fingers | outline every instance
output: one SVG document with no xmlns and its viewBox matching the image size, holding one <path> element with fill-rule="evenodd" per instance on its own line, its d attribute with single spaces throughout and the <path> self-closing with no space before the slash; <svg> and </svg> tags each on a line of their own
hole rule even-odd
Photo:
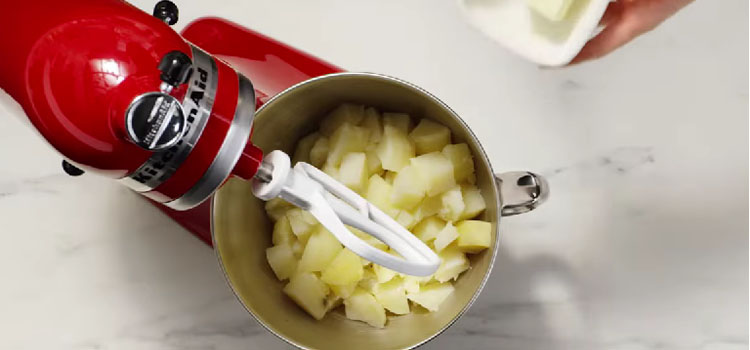
<svg viewBox="0 0 750 350">
<path fill-rule="evenodd" d="M 600 33 L 595 37 L 589 41 L 573 60 L 571 64 L 579 63 L 588 60 L 599 58 L 611 52 L 630 41 L 639 34 L 636 29 L 632 26 L 632 22 L 618 20 L 611 23 Z"/>
<path fill-rule="evenodd" d="M 694 0 L 619 0 L 609 4 L 600 24 L 606 25 L 605 29 L 587 43 L 570 64 L 574 64 L 601 57 L 627 43 L 639 35 L 652 29 L 679 10 Z"/>
<path fill-rule="evenodd" d="M 623 8 L 622 2 L 613 2 L 609 3 L 599 23 L 600 26 L 605 26 L 611 23 L 620 18 L 622 14 Z"/>
<path fill-rule="evenodd" d="M 590 40 L 586 44 L 576 57 L 572 60 L 570 64 L 574 64 L 589 60 L 598 58 L 607 54 L 630 41 L 637 35 L 632 25 L 632 21 L 627 21 L 625 14 L 626 8 L 622 1 L 617 1 L 609 4 L 600 22 L 605 28 L 596 36 Z"/>
</svg>

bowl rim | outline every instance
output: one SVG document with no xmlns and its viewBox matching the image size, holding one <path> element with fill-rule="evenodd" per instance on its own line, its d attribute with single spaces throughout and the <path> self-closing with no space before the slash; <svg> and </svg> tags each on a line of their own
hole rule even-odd
<svg viewBox="0 0 750 350">
<path fill-rule="evenodd" d="M 431 99 L 454 116 L 458 122 L 476 142 L 479 153 L 486 159 L 491 177 L 491 181 L 496 193 L 497 217 L 495 227 L 495 240 L 492 250 L 489 265 L 480 283 L 471 298 L 453 318 L 432 335 L 403 349 L 415 349 L 436 338 L 454 324 L 465 314 L 478 298 L 485 286 L 492 272 L 499 247 L 500 233 L 499 227 L 502 219 L 501 211 L 502 207 L 502 197 L 491 162 L 487 154 L 476 135 L 464 120 L 452 109 L 440 99 L 418 86 L 401 79 L 379 73 L 361 72 L 337 72 L 311 78 L 290 86 L 272 97 L 256 110 L 256 118 L 268 106 L 288 93 L 303 86 L 334 77 L 343 76 L 359 77 L 363 76 L 392 81 L 414 90 Z M 281 340 L 295 347 L 302 349 L 308 349 L 294 341 L 278 333 L 262 320 L 244 303 L 229 276 L 216 241 L 215 226 L 215 213 L 222 187 L 217 192 L 212 195 L 210 206 L 210 224 L 212 245 L 226 282 L 231 289 L 235 297 L 258 324 Z"/>
</svg>

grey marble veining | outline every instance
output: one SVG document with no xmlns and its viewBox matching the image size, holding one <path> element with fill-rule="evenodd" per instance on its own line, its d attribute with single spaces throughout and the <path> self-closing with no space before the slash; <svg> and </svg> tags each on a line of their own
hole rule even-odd
<svg viewBox="0 0 750 350">
<path fill-rule="evenodd" d="M 748 348 L 748 1 L 698 1 L 661 27 L 602 61 L 564 69 L 540 69 L 512 56 L 472 30 L 459 15 L 452 1 L 370 2 L 335 0 L 317 1 L 221 1 L 181 3 L 181 27 L 197 16 L 214 15 L 237 21 L 351 70 L 383 72 L 416 83 L 443 99 L 467 121 L 483 143 L 497 171 L 527 169 L 547 176 L 553 193 L 549 202 L 533 213 L 502 220 L 501 246 L 491 279 L 470 312 L 424 349 L 583 350 L 739 350 Z M 86 175 L 75 179 L 62 174 L 59 157 L 19 120 L 23 115 L 5 96 L 0 96 L 0 219 L 3 244 L 0 248 L 0 349 L 140 350 L 203 349 L 286 349 L 291 348 L 258 325 L 242 308 L 225 282 L 212 251 L 131 192 L 110 180 Z M 154 2 L 138 0 L 136 6 L 149 10 Z"/>
</svg>

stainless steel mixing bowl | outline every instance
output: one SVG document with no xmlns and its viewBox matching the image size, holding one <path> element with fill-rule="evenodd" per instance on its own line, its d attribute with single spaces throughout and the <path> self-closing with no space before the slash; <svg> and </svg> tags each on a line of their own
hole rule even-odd
<svg viewBox="0 0 750 350">
<path fill-rule="evenodd" d="M 266 153 L 276 149 L 291 153 L 298 139 L 317 128 L 318 121 L 335 107 L 344 102 L 353 102 L 375 107 L 382 111 L 405 112 L 416 118 L 428 118 L 451 128 L 454 142 L 467 142 L 473 154 L 478 185 L 488 206 L 481 218 L 492 223 L 493 240 L 492 247 L 478 254 L 470 255 L 471 269 L 462 274 L 455 284 L 455 291 L 441 306 L 438 312 L 430 313 L 417 311 L 409 315 L 390 317 L 385 329 L 375 329 L 363 323 L 347 320 L 341 311 L 329 313 L 322 321 L 315 321 L 282 292 L 283 283 L 277 280 L 265 259 L 265 249 L 271 245 L 272 224 L 264 212 L 264 203 L 253 196 L 248 182 L 230 180 L 215 196 L 213 204 L 213 242 L 228 281 L 240 301 L 259 323 L 279 337 L 300 348 L 319 349 L 400 349 L 416 347 L 430 340 L 451 325 L 468 309 L 479 294 L 489 276 L 498 248 L 498 225 L 502 216 L 514 215 L 531 210 L 544 201 L 548 193 L 547 184 L 540 176 L 527 172 L 515 172 L 495 175 L 486 154 L 470 128 L 449 108 L 439 100 L 418 87 L 397 79 L 381 75 L 365 73 L 338 73 L 312 79 L 291 87 L 268 102 L 257 112 L 252 142 Z"/>
</svg>

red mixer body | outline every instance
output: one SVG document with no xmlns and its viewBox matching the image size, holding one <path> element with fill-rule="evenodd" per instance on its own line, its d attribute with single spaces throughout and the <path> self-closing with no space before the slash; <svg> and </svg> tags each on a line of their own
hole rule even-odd
<svg viewBox="0 0 750 350">
<path fill-rule="evenodd" d="M 65 2 L 47 1 L 13 2 L 0 16 L 0 46 L 4 51 L 0 74 L 0 87 L 21 105 L 32 125 L 68 162 L 85 171 L 114 178 L 147 197 L 170 216 L 206 242 L 210 243 L 210 196 L 231 174 L 247 179 L 255 175 L 263 153 L 249 142 L 254 110 L 274 95 L 301 81 L 341 70 L 336 67 L 260 34 L 220 19 L 207 18 L 194 21 L 180 35 L 160 20 L 120 0 L 70 0 Z M 176 63 L 165 71 L 162 64 L 175 55 L 189 59 L 191 70 L 183 69 L 185 79 L 175 82 L 164 77 L 169 70 L 183 68 Z"/>
</svg>

